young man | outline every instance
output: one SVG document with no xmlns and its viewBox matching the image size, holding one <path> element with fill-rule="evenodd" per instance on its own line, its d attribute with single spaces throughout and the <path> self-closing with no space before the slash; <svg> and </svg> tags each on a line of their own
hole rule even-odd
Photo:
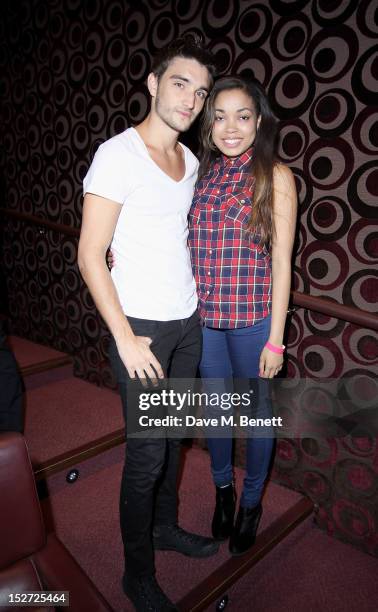
<svg viewBox="0 0 378 612">
<path fill-rule="evenodd" d="M 125 419 L 135 407 L 127 398 L 127 392 L 136 381 L 170 378 L 194 378 L 201 352 L 201 333 L 196 309 L 197 299 L 187 243 L 187 219 L 197 175 L 198 161 L 188 148 L 177 142 L 179 134 L 187 130 L 201 111 L 212 83 L 215 70 L 214 58 L 197 39 L 187 37 L 177 40 L 161 51 L 155 61 L 147 82 L 151 98 L 151 111 L 142 123 L 105 142 L 98 150 L 84 182 L 84 204 L 82 230 L 79 246 L 79 267 L 100 312 L 112 333 L 111 359 L 119 382 Z M 180 454 L 180 440 L 152 436 L 147 438 L 128 437 L 120 500 L 120 517 L 126 564 L 123 588 L 138 610 L 175 610 L 155 580 L 153 549 L 172 550 L 194 557 L 210 556 L 218 550 L 212 539 L 186 532 L 177 525 L 177 496 L 176 485 Z M 105 261 L 105 253 L 111 242 L 116 264 L 110 276 Z"/>
</svg>

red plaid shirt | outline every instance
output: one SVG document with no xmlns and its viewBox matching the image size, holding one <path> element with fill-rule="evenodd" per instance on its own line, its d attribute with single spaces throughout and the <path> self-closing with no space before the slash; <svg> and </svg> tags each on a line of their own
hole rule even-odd
<svg viewBox="0 0 378 612">
<path fill-rule="evenodd" d="M 199 300 L 199 313 L 206 326 L 218 328 L 238 328 L 252 325 L 269 315 L 271 308 L 271 259 L 267 249 L 258 245 L 259 237 L 245 232 L 253 204 L 250 178 L 247 172 L 253 151 L 252 147 L 239 157 L 232 159 L 223 156 L 215 161 L 206 175 L 198 182 L 189 216 L 189 244 Z"/>
</svg>

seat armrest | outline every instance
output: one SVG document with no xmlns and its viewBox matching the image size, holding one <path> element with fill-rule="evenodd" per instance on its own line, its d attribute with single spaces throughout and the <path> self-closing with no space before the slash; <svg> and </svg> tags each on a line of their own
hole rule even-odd
<svg viewBox="0 0 378 612">
<path fill-rule="evenodd" d="M 33 555 L 33 559 L 43 582 L 45 590 L 69 591 L 70 604 L 69 608 L 71 612 L 83 612 L 83 610 L 89 610 L 92 612 L 114 612 L 110 606 L 61 541 L 53 534 L 48 534 L 47 539 L 47 544 L 44 548 Z"/>
<path fill-rule="evenodd" d="M 24 594 L 37 591 L 42 591 L 43 587 L 39 577 L 36 567 L 31 559 L 24 559 L 15 563 L 0 571 L 0 608 L 1 612 L 8 612 L 25 611 L 25 606 L 6 605 L 10 602 L 9 594 Z M 33 606 L 33 612 L 44 612 L 48 610 L 54 611 L 56 607 L 46 606 L 37 607 Z"/>
<path fill-rule="evenodd" d="M 0 433 L 0 507 L 1 511 L 0 532 L 0 570 L 12 564 L 29 556 L 44 547 L 46 540 L 44 526 L 33 473 L 24 437 L 20 434 L 14 433 Z"/>
</svg>

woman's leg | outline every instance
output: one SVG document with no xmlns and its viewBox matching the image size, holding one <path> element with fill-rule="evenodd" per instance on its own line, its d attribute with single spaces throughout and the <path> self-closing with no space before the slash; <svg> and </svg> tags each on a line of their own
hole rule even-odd
<svg viewBox="0 0 378 612">
<path fill-rule="evenodd" d="M 229 356 L 231 360 L 234 377 L 242 379 L 250 379 L 250 385 L 254 390 L 254 395 L 257 399 L 253 404 L 250 417 L 257 418 L 271 418 L 271 403 L 269 397 L 269 382 L 265 379 L 259 378 L 259 361 L 261 352 L 269 336 L 270 330 L 270 316 L 252 326 L 229 331 L 227 335 Z M 256 427 L 247 431 L 246 474 L 240 505 L 246 508 L 255 507 L 260 501 L 272 454 L 274 433 L 273 428 L 262 428 Z"/>
<path fill-rule="evenodd" d="M 213 393 L 219 395 L 232 390 L 232 369 L 227 346 L 226 331 L 203 327 L 203 345 L 201 362 L 199 367 L 204 390 L 208 396 Z M 219 427 L 223 437 L 216 437 L 216 429 L 209 429 L 207 441 L 211 459 L 211 469 L 215 486 L 222 487 L 231 483 L 233 479 L 233 472 L 231 459 L 232 455 L 232 432 L 231 427 Z M 206 416 L 218 417 L 224 413 L 220 405 L 209 407 L 206 411 Z"/>
</svg>

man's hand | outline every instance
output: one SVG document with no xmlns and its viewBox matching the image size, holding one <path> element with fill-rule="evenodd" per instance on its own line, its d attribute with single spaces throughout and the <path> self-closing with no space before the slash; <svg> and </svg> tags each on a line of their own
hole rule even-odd
<svg viewBox="0 0 378 612">
<path fill-rule="evenodd" d="M 272 378 L 277 375 L 282 368 L 283 362 L 283 354 L 279 354 L 271 352 L 266 346 L 262 351 L 260 356 L 259 369 L 259 376 L 265 378 Z"/>
<path fill-rule="evenodd" d="M 150 337 L 136 336 L 133 339 L 126 342 L 121 346 L 117 343 L 118 352 L 124 364 L 131 379 L 139 378 L 144 386 L 147 386 L 147 377 L 154 383 L 157 377 L 163 379 L 164 373 L 159 362 L 149 348 L 152 341 Z"/>
</svg>

